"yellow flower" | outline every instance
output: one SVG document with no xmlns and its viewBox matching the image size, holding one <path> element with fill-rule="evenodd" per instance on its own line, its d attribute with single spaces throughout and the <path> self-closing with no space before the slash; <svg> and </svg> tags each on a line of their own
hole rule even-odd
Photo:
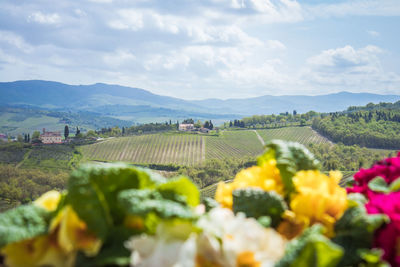
<svg viewBox="0 0 400 267">
<path fill-rule="evenodd" d="M 48 234 L 39 236 L 31 239 L 9 244 L 1 250 L 5 257 L 5 265 L 11 267 L 23 267 L 30 266 L 34 267 L 45 266 L 54 266 L 69 267 L 74 265 L 76 254 L 78 250 L 82 251 L 88 256 L 93 256 L 97 254 L 101 246 L 101 241 L 88 231 L 86 224 L 82 221 L 70 206 L 66 206 L 61 210 L 51 222 Z M 55 211 L 61 198 L 61 194 L 56 191 L 49 191 L 35 201 L 34 205 L 41 207 L 49 211 Z"/>
<path fill-rule="evenodd" d="M 315 223 L 320 223 L 326 226 L 329 235 L 333 234 L 333 225 L 343 214 L 347 207 L 347 194 L 345 189 L 340 187 L 338 184 L 342 176 L 340 172 L 330 172 L 330 175 L 328 176 L 316 170 L 308 171 L 301 171 L 297 173 L 293 179 L 294 184 L 296 189 L 296 193 L 291 200 L 290 205 L 291 209 L 296 215 L 297 219 L 304 222 L 306 227 Z"/>
<path fill-rule="evenodd" d="M 58 246 L 54 235 L 43 235 L 35 238 L 14 243 L 8 245 L 2 249 L 2 252 L 5 256 L 5 266 L 14 267 L 27 267 L 51 266 L 70 267 L 74 265 L 75 258 L 75 254 L 67 254 Z"/>
<path fill-rule="evenodd" d="M 57 245 L 67 254 L 79 250 L 84 251 L 86 255 L 91 256 L 96 255 L 101 246 L 101 241 L 88 231 L 86 225 L 78 216 L 70 206 L 67 206 L 62 209 L 52 221 L 50 225 L 50 233 L 57 235 Z M 61 198 L 61 194 L 56 191 L 49 191 L 36 200 L 34 204 L 49 211 L 55 211 Z"/>
<path fill-rule="evenodd" d="M 276 160 L 270 160 L 265 162 L 260 166 L 254 166 L 241 171 L 237 175 L 232 183 L 219 182 L 216 193 L 215 198 L 223 207 L 231 209 L 233 203 L 232 196 L 232 192 L 237 189 L 245 188 L 250 187 L 257 187 L 262 189 L 266 191 L 271 191 L 273 190 L 282 195 L 283 195 L 284 189 L 279 170 L 276 166 Z"/>
<path fill-rule="evenodd" d="M 249 251 L 243 251 L 245 252 L 241 252 L 237 257 L 236 262 L 236 266 L 239 267 L 259 267 L 261 266 L 261 262 L 257 261 L 253 252 Z"/>
<path fill-rule="evenodd" d="M 57 235 L 57 239 L 58 245 L 62 248 L 65 253 L 70 253 L 74 251 L 81 250 L 88 256 L 93 256 L 97 254 L 101 246 L 101 240 L 94 235 L 88 231 L 86 224 L 81 220 L 79 218 L 75 211 L 69 206 L 66 206 L 63 210 L 59 212 L 57 216 L 52 220 L 50 227 L 50 232 L 55 232 Z"/>
<path fill-rule="evenodd" d="M 53 190 L 45 193 L 40 197 L 36 200 L 34 202 L 35 205 L 43 208 L 49 211 L 55 211 L 58 205 L 61 198 L 61 196 L 60 192 Z"/>
</svg>

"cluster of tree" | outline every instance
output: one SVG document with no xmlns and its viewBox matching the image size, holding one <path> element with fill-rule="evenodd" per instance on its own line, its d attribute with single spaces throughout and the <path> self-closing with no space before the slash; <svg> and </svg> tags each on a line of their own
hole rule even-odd
<svg viewBox="0 0 400 267">
<path fill-rule="evenodd" d="M 250 117 L 246 117 L 239 120 L 230 121 L 227 127 L 252 128 L 274 128 L 278 127 L 298 125 L 302 126 L 306 125 L 308 121 L 310 121 L 315 117 L 319 115 L 317 112 L 312 111 L 302 114 L 298 114 L 296 110 L 291 113 L 287 112 L 285 113 L 281 113 L 278 115 L 273 114 L 271 115 L 254 115 Z"/>
<path fill-rule="evenodd" d="M 182 124 L 194 124 L 195 123 L 193 119 L 191 118 L 187 119 L 186 119 L 182 121 Z"/>
<path fill-rule="evenodd" d="M 91 135 L 95 134 L 97 136 L 107 137 L 110 136 L 124 136 L 129 135 L 146 133 L 153 132 L 159 132 L 177 130 L 179 125 L 177 121 L 177 123 L 173 123 L 170 121 L 171 122 L 159 123 L 152 123 L 137 125 L 129 127 L 125 127 L 119 128 L 118 126 L 110 128 L 103 128 L 99 130 L 92 132 L 88 131 L 87 135 Z"/>
<path fill-rule="evenodd" d="M 356 145 L 351 146 L 347 146 L 343 144 L 337 144 L 333 145 L 325 143 L 326 144 L 310 144 L 308 148 L 320 161 L 322 165 L 322 169 L 325 171 L 335 170 L 348 171 L 356 171 L 363 167 L 368 168 L 375 162 L 384 158 L 387 157 L 395 156 L 393 152 L 382 150 L 373 150 L 365 148 L 366 147 L 362 148 Z"/>
<path fill-rule="evenodd" d="M 214 159 L 206 160 L 203 164 L 195 166 L 189 166 L 183 167 L 178 170 L 178 174 L 184 175 L 191 178 L 201 189 L 205 187 L 221 181 L 233 179 L 238 172 L 243 169 L 256 164 L 256 158 L 243 158 L 241 159 Z"/>
<path fill-rule="evenodd" d="M 209 121 L 205 121 L 205 124 L 204 122 L 203 127 L 208 129 L 211 130 L 215 127 L 214 126 L 211 120 Z"/>
<path fill-rule="evenodd" d="M 46 172 L 36 169 L 20 169 L 10 165 L 0 165 L 0 199 L 6 199 L 12 202 L 17 202 L 24 203 L 29 202 L 37 198 L 42 194 L 50 190 L 64 190 L 68 177 L 68 173 L 64 172 Z"/>
<path fill-rule="evenodd" d="M 400 110 L 393 110 L 379 109 L 381 110 L 369 111 L 365 111 L 361 110 L 349 113 L 334 113 L 314 119 L 312 127 L 321 134 L 335 142 L 340 142 L 346 145 L 352 145 L 356 144 L 365 147 L 391 149 L 400 149 Z"/>
<path fill-rule="evenodd" d="M 370 103 L 365 106 L 350 106 L 347 110 L 347 112 L 352 112 L 362 110 L 366 110 L 370 111 L 372 110 L 387 109 L 391 110 L 395 109 L 399 110 L 400 108 L 400 101 L 398 101 L 394 103 L 384 102 L 383 102 L 376 104 Z"/>
</svg>

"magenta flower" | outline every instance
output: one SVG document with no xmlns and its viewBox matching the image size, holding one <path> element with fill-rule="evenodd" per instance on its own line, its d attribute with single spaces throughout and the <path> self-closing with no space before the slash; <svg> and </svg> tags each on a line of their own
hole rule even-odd
<svg viewBox="0 0 400 267">
<path fill-rule="evenodd" d="M 374 164 L 371 168 L 367 169 L 360 169 L 354 176 L 355 182 L 353 186 L 346 189 L 348 193 L 361 193 L 366 195 L 369 191 L 368 184 L 371 180 L 379 176 L 385 179 L 385 181 L 389 184 L 400 177 L 400 151 L 397 156 L 392 158 L 387 158 Z"/>
<path fill-rule="evenodd" d="M 365 206 L 369 214 L 386 214 L 390 219 L 390 223 L 385 225 L 381 228 L 375 232 L 374 241 L 373 246 L 377 248 L 382 248 L 384 251 L 383 259 L 389 262 L 393 266 L 400 266 L 400 192 L 395 192 L 388 194 L 383 194 L 373 193 L 372 191 L 368 193 L 369 201 Z"/>
</svg>

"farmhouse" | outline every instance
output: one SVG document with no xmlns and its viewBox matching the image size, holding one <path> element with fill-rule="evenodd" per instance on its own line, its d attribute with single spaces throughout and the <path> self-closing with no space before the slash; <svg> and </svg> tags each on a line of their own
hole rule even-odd
<svg viewBox="0 0 400 267">
<path fill-rule="evenodd" d="M 43 132 L 40 136 L 40 140 L 41 140 L 43 144 L 60 144 L 62 143 L 62 139 L 61 134 L 60 132 L 46 132 L 45 128 L 43 128 Z"/>
<path fill-rule="evenodd" d="M 179 131 L 189 131 L 194 130 L 194 124 L 179 124 Z"/>
<path fill-rule="evenodd" d="M 201 133 L 209 133 L 210 131 L 210 129 L 202 127 L 199 129 Z"/>
<path fill-rule="evenodd" d="M 9 141 L 8 140 L 8 138 L 6 134 L 0 134 L 0 140 L 4 141 L 5 142 Z"/>
</svg>

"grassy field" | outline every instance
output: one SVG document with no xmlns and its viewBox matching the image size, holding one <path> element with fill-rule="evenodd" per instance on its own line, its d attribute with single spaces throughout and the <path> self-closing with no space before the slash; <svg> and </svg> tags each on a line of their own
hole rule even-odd
<svg viewBox="0 0 400 267">
<path fill-rule="evenodd" d="M 148 135 L 135 136 L 116 138 L 110 139 L 99 143 L 83 146 L 81 149 L 85 160 L 112 161 L 120 161 L 136 163 L 168 164 L 187 165 L 193 165 L 201 163 L 205 158 L 205 139 L 203 136 L 184 134 L 150 134 Z"/>
<path fill-rule="evenodd" d="M 255 132 L 245 130 L 247 131 L 225 131 L 219 136 L 210 136 L 206 138 L 206 159 L 210 159 L 215 158 L 219 159 L 228 158 L 242 158 L 246 156 L 255 156 L 260 155 L 263 151 L 263 147 L 260 141 L 259 141 Z"/>
<path fill-rule="evenodd" d="M 263 151 L 263 146 L 254 130 L 242 130 L 240 131 L 222 131 L 220 136 L 201 136 L 193 134 L 170 133 L 145 135 L 113 138 L 94 144 L 84 146 L 80 147 L 85 161 L 121 161 L 140 164 L 173 164 L 187 166 L 197 165 L 209 159 L 222 159 L 252 157 L 260 155 Z M 262 138 L 266 141 L 273 139 L 281 139 L 301 142 L 302 144 L 328 142 L 328 140 L 317 134 L 308 127 L 288 127 L 288 128 L 265 130 L 257 130 Z"/>
<path fill-rule="evenodd" d="M 0 132 L 5 133 L 13 134 L 22 133 L 32 133 L 35 129 L 40 131 L 44 128 L 51 130 L 60 130 L 64 128 L 64 124 L 60 124 L 58 118 L 51 117 L 43 115 L 29 116 L 23 117 L 18 114 L 14 113 L 0 113 Z"/>
<path fill-rule="evenodd" d="M 328 143 L 329 141 L 328 139 L 320 135 L 314 131 L 309 127 L 287 127 L 285 128 L 260 130 L 256 130 L 259 134 L 264 140 L 265 142 L 269 141 L 273 139 L 280 139 L 289 141 L 293 141 L 301 143 L 305 145 L 312 143 Z"/>
</svg>

